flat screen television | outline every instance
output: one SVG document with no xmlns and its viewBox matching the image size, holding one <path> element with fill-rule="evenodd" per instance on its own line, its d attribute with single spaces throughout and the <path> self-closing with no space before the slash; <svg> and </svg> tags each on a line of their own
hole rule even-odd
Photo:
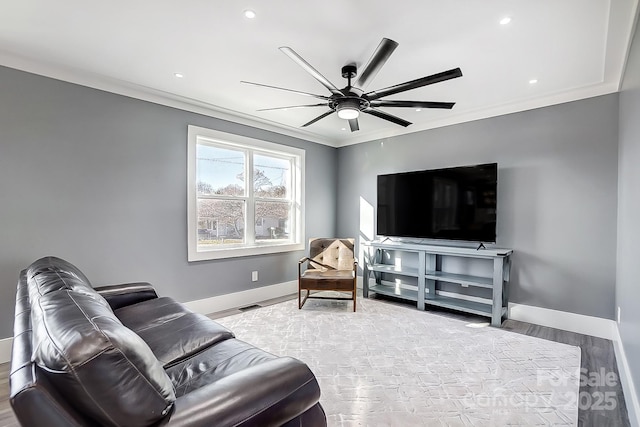
<svg viewBox="0 0 640 427">
<path fill-rule="evenodd" d="M 496 242 L 497 174 L 497 163 L 486 164 L 380 175 L 377 178 L 377 235 L 388 237 L 405 237 L 484 242 Z"/>
</svg>

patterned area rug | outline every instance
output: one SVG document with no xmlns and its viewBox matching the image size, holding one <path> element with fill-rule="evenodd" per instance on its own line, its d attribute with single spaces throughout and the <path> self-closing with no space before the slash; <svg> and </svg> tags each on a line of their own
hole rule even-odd
<svg viewBox="0 0 640 427">
<path fill-rule="evenodd" d="M 580 348 L 509 332 L 480 324 L 473 324 L 444 316 L 384 302 L 359 298 L 357 312 L 353 313 L 350 301 L 308 300 L 302 310 L 298 310 L 296 299 L 216 320 L 236 333 L 236 337 L 277 355 L 295 357 L 307 363 L 318 378 L 322 392 L 321 403 L 326 410 L 329 426 L 577 426 Z"/>
</svg>

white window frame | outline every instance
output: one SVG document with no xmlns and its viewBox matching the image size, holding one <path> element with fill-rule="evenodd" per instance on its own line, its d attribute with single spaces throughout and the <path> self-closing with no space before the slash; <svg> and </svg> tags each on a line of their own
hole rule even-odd
<svg viewBox="0 0 640 427">
<path fill-rule="evenodd" d="M 188 163 L 187 167 L 188 175 L 187 182 L 188 262 L 238 257 L 303 250 L 305 246 L 304 225 L 304 185 L 305 151 L 297 148 L 196 126 L 188 125 Z M 196 157 L 196 149 L 199 142 L 248 151 L 254 151 L 261 154 L 280 156 L 292 159 L 292 175 L 291 190 L 293 196 L 291 214 L 291 241 L 271 243 L 267 241 L 254 242 L 255 221 L 254 202 L 260 198 L 254 198 L 252 185 L 247 177 L 246 184 L 247 194 L 243 197 L 247 201 L 246 205 L 245 226 L 245 243 L 204 250 L 198 250 L 198 229 Z M 245 166 L 245 176 L 249 177 L 252 173 L 252 156 L 248 156 L 249 160 Z"/>
</svg>

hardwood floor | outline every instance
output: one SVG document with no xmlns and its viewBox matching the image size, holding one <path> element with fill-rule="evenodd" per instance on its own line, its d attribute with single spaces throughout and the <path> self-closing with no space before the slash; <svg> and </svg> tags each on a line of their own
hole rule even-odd
<svg viewBox="0 0 640 427">
<path fill-rule="evenodd" d="M 576 346 L 581 347 L 581 368 L 587 379 L 590 374 L 594 377 L 580 386 L 579 413 L 579 427 L 625 427 L 630 426 L 616 363 L 612 341 L 604 339 L 511 320 L 507 320 L 503 322 L 502 328 L 509 331 Z M 9 363 L 0 364 L 0 427 L 15 427 L 19 426 L 10 407 L 8 396 L 9 390 L 8 376 L 9 372 Z M 443 310 L 435 312 L 445 316 L 474 320 L 480 319 L 486 321 L 486 319 Z M 228 310 L 223 312 L 212 314 L 211 318 L 218 318 L 241 312 L 240 310 Z M 294 298 L 290 296 L 266 301 L 258 305 L 268 305 Z M 609 374 L 609 385 L 602 384 L 603 374 L 615 373 L 615 380 Z M 614 405 L 613 409 L 603 409 Z"/>
<path fill-rule="evenodd" d="M 8 381 L 9 373 L 9 363 L 0 364 L 0 426 L 15 427 L 20 426 L 13 413 L 9 403 L 9 379 Z"/>
<path fill-rule="evenodd" d="M 613 344 L 610 340 L 565 331 L 512 320 L 505 320 L 502 325 L 503 329 L 527 335 L 581 347 L 581 382 L 579 393 L 579 426 L 616 427 L 625 427 L 630 426 L 627 410 L 616 362 Z"/>
</svg>

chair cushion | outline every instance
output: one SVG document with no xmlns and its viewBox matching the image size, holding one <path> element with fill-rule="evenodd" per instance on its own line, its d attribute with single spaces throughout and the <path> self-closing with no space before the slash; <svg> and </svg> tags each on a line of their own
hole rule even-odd
<svg viewBox="0 0 640 427">
<path fill-rule="evenodd" d="M 300 280 L 300 289 L 315 290 L 354 291 L 354 280 L 355 274 L 353 270 L 321 270 L 309 269 L 302 273 Z"/>
<path fill-rule="evenodd" d="M 128 327 L 136 333 L 147 343 L 158 360 L 166 367 L 170 366 L 216 343 L 234 337 L 232 332 L 203 315 L 194 313 L 181 304 L 168 297 L 152 299 L 118 309 L 114 312 L 126 327 Z"/>
<path fill-rule="evenodd" d="M 328 280 L 353 280 L 354 276 L 354 270 L 328 270 L 308 269 L 303 272 L 302 277 L 307 279 Z"/>
<path fill-rule="evenodd" d="M 234 373 L 269 360 L 277 359 L 278 357 L 237 339 L 230 339 L 219 343 L 204 351 L 171 367 L 167 368 L 166 372 L 174 385 L 177 398 Z"/>
</svg>

